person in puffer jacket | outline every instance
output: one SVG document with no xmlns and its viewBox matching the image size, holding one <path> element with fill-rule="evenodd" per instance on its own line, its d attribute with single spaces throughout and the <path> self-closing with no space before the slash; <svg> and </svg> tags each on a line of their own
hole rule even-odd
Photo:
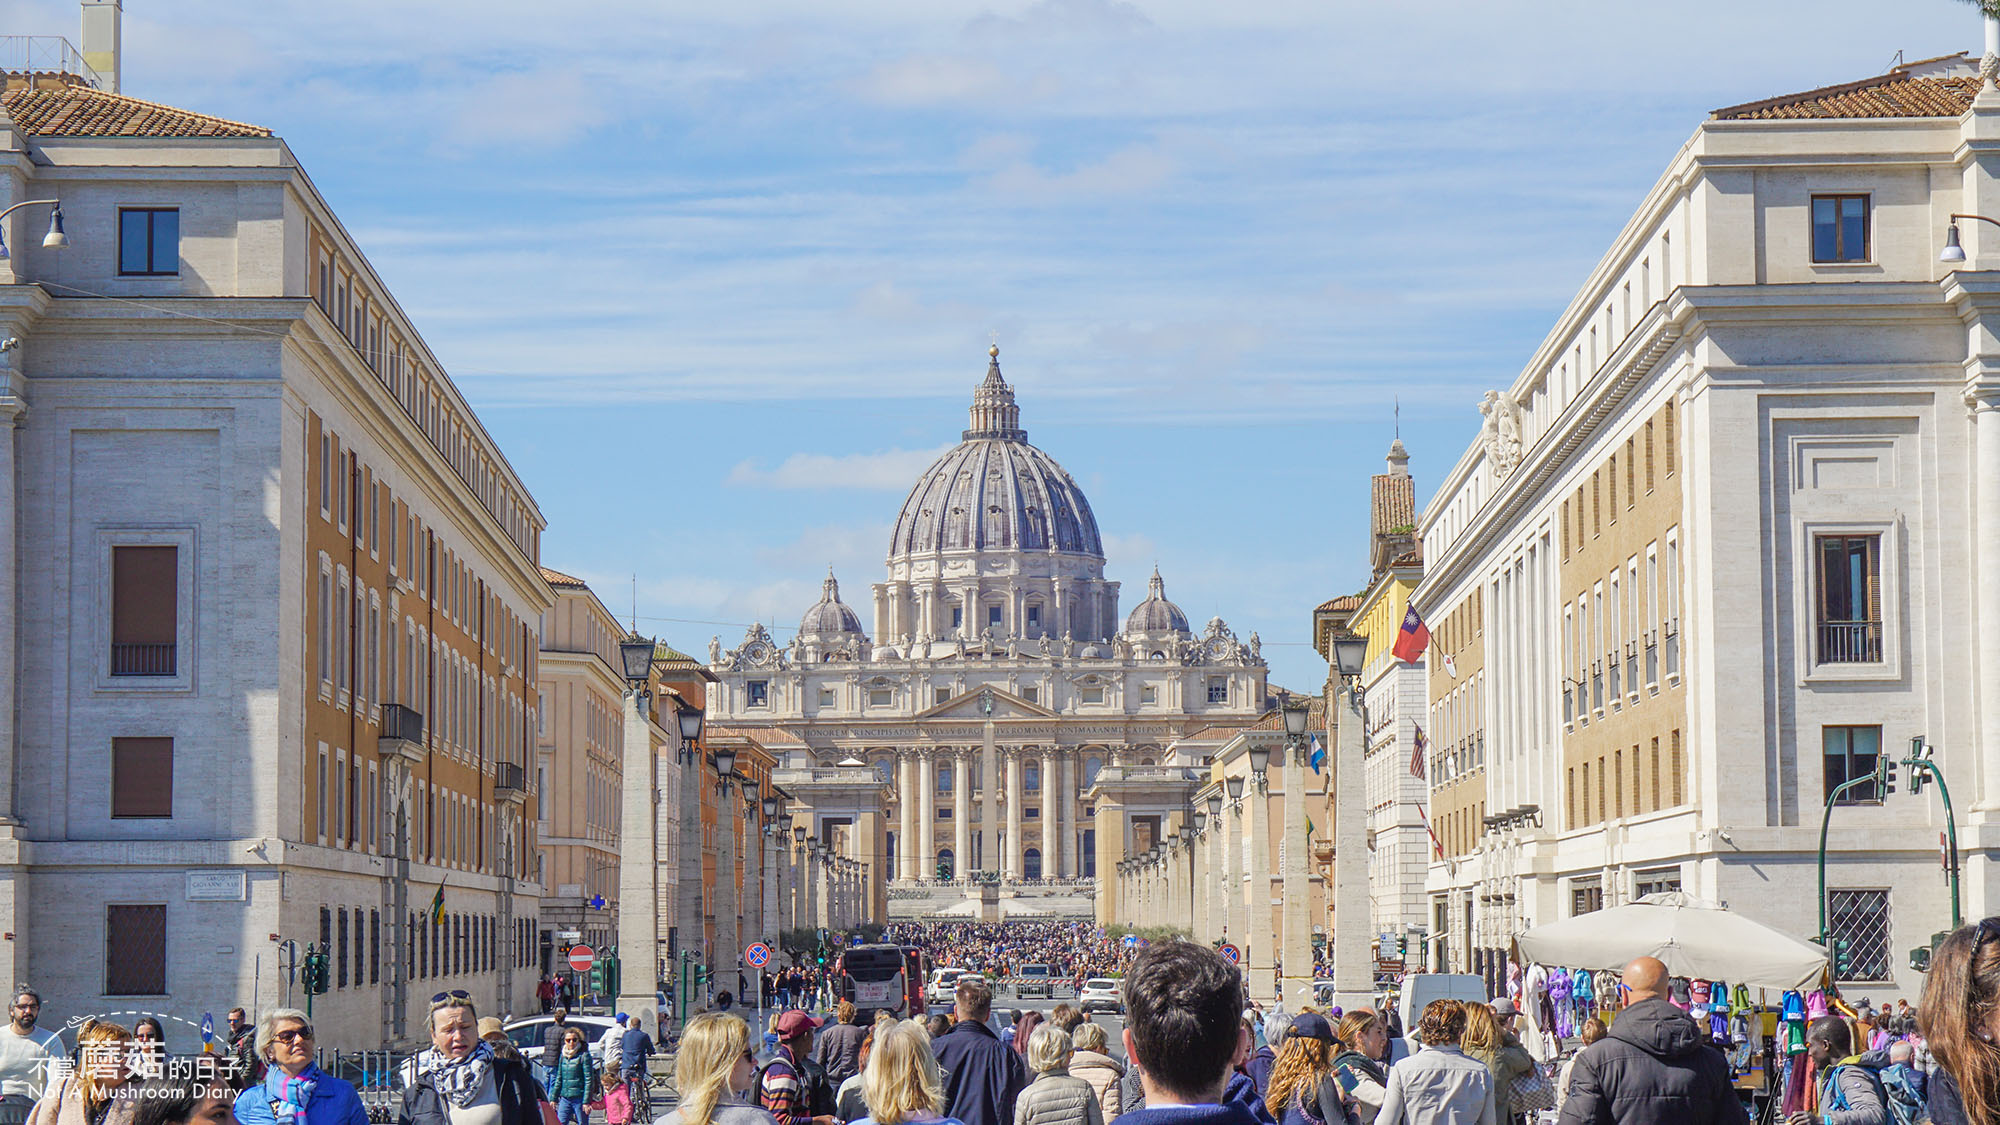
<svg viewBox="0 0 2000 1125">
<path fill-rule="evenodd" d="M 1069 1075 L 1068 1069 L 1073 1049 L 1070 1034 L 1051 1024 L 1043 1024 L 1034 1029 L 1028 1040 L 1028 1062 L 1036 1077 L 1018 1096 L 1014 1112 L 1014 1125 L 1104 1125 L 1105 1121 L 1097 1093 L 1087 1080 Z"/>
<path fill-rule="evenodd" d="M 1894 1125 L 1875 1071 L 1888 1062 L 1886 1053 L 1874 1053 L 1873 1059 L 1852 1054 L 1852 1034 L 1845 1019 L 1830 1015 L 1812 1021 L 1807 1030 L 1807 1048 L 1820 1079 L 1819 1114 L 1795 1113 L 1789 1120 L 1796 1125 Z"/>
<path fill-rule="evenodd" d="M 1626 1005 L 1604 1037 L 1577 1056 L 1570 1075 L 1568 1093 L 1559 1117 L 1559 1125 L 1748 1125 L 1748 1117 L 1730 1081 L 1726 1059 L 1709 1045 L 1691 1018 L 1669 1002 L 1666 967 L 1656 958 L 1642 957 L 1627 966 L 1622 976 Z"/>
</svg>

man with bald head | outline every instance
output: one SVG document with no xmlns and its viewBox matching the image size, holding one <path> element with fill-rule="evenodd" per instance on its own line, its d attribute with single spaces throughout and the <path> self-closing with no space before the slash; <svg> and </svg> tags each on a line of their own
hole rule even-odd
<svg viewBox="0 0 2000 1125">
<path fill-rule="evenodd" d="M 1572 1067 L 1568 1095 L 1561 1110 L 1560 1125 L 1748 1125 L 1748 1116 L 1732 1085 L 1724 1058 L 1710 1047 L 1692 1019 L 1668 1001 L 1668 974 L 1664 964 L 1654 957 L 1640 957 L 1626 966 L 1621 977 L 1622 1008 L 1605 1036 L 1578 1055 Z"/>
</svg>

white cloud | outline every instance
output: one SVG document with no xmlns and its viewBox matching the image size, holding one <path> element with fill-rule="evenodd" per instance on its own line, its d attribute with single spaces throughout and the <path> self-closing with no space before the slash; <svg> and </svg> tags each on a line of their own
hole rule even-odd
<svg viewBox="0 0 2000 1125">
<path fill-rule="evenodd" d="M 907 490 L 923 471 L 952 447 L 947 445 L 931 449 L 910 450 L 894 449 L 878 452 L 841 455 L 794 453 L 773 469 L 766 469 L 749 459 L 734 465 L 724 483 L 745 486 L 792 489 L 834 489 Z"/>
<path fill-rule="evenodd" d="M 1113 151 L 1101 160 L 1061 172 L 1051 172 L 1024 160 L 1009 164 L 987 178 L 984 186 L 1002 195 L 1042 202 L 1134 195 L 1150 192 L 1171 177 L 1178 166 L 1175 160 L 1154 144 L 1132 144 Z"/>
</svg>

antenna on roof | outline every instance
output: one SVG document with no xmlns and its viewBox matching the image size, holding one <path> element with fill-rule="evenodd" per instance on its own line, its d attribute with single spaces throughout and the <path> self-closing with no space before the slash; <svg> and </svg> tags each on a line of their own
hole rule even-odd
<svg viewBox="0 0 2000 1125">
<path fill-rule="evenodd" d="M 1399 440 L 1400 436 L 1400 398 L 1398 394 L 1394 399 L 1394 437 Z"/>
<path fill-rule="evenodd" d="M 1904 63 L 1905 59 L 1905 52 L 1899 49 L 1888 66 L 1884 68 L 1884 73 L 1892 72 Z"/>
<path fill-rule="evenodd" d="M 632 589 L 632 608 L 631 631 L 636 636 L 636 572 L 631 577 Z"/>
</svg>

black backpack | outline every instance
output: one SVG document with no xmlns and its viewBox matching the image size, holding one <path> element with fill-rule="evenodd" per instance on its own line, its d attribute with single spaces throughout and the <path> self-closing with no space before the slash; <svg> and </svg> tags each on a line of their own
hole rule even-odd
<svg viewBox="0 0 2000 1125">
<path fill-rule="evenodd" d="M 809 1059 L 799 1059 L 792 1064 L 799 1077 L 802 1099 L 810 1116 L 837 1116 L 838 1109 L 836 1091 L 826 1076 L 823 1068 Z M 771 1065 L 778 1060 L 774 1058 L 758 1068 L 753 1085 L 757 1093 L 758 1108 L 768 1108 L 761 1102 L 765 1074 Z"/>
</svg>

